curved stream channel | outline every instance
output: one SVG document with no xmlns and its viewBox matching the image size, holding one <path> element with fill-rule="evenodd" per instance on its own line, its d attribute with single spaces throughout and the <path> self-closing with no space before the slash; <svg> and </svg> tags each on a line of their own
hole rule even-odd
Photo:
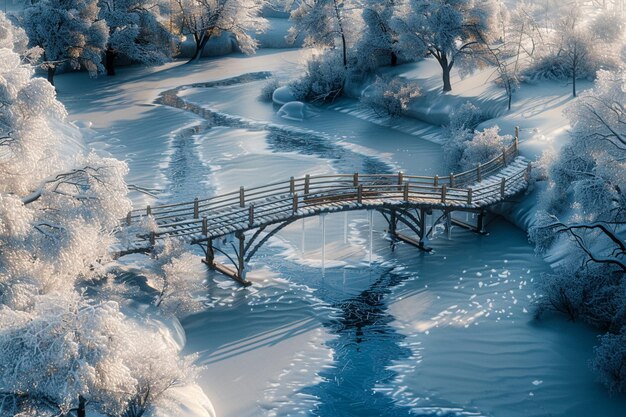
<svg viewBox="0 0 626 417">
<path fill-rule="evenodd" d="M 392 247 L 384 232 L 387 223 L 375 213 L 357 212 L 335 214 L 292 224 L 275 237 L 254 257 L 247 277 L 255 284 L 246 290 L 211 272 L 208 309 L 182 320 L 187 334 L 187 352 L 199 352 L 199 362 L 206 366 L 199 380 L 220 416 L 408 416 L 412 415 L 529 417 L 534 416 L 623 416 L 626 403 L 623 398 L 610 398 L 594 380 L 586 365 L 596 338 L 592 330 L 556 317 L 534 321 L 531 304 L 535 296 L 533 283 L 550 268 L 535 255 L 524 233 L 500 218 L 488 225 L 488 237 L 453 228 L 450 238 L 439 232 L 432 241 L 433 253 L 423 253 L 403 243 Z M 160 202 L 180 201 L 307 174 L 402 171 L 430 176 L 443 170 L 440 146 L 417 137 L 327 108 L 315 108 L 316 117 L 302 123 L 278 118 L 272 105 L 250 98 L 257 97 L 268 73 L 254 73 L 228 80 L 180 87 L 161 94 L 158 105 L 184 110 L 191 123 L 172 134 L 165 148 L 165 156 L 158 162 L 163 185 L 157 192 Z M 145 162 L 127 156 L 131 170 Z M 348 100 L 339 105 L 356 109 L 356 104 Z M 254 397 L 252 407 L 244 398 Z"/>
</svg>

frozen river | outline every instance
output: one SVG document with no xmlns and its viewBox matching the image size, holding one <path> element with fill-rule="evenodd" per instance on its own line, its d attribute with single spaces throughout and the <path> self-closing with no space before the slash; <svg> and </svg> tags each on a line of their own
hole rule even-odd
<svg viewBox="0 0 626 417">
<path fill-rule="evenodd" d="M 550 268 L 535 254 L 524 233 L 500 218 L 488 225 L 488 237 L 453 228 L 450 238 L 440 233 L 431 242 L 433 253 L 423 253 L 403 243 L 392 247 L 384 232 L 386 222 L 376 214 L 357 212 L 297 222 L 284 229 L 254 257 L 247 277 L 255 284 L 246 290 L 218 275 L 211 274 L 207 309 L 182 321 L 187 334 L 187 352 L 198 352 L 203 369 L 200 382 L 220 416 L 407 416 L 412 415 L 532 417 L 547 416 L 624 416 L 626 401 L 607 395 L 585 366 L 596 338 L 591 330 L 558 317 L 538 321 L 533 318 L 534 283 Z M 402 130 L 371 122 L 349 99 L 329 107 L 314 109 L 316 116 L 304 122 L 281 119 L 272 104 L 256 100 L 265 82 L 252 75 L 241 82 L 208 84 L 175 91 L 189 105 L 185 111 L 155 102 L 160 93 L 194 83 L 222 80 L 237 74 L 276 69 L 296 60 L 297 54 L 291 51 L 251 58 L 229 58 L 207 62 L 206 68 L 187 71 L 176 66 L 153 74 L 130 69 L 120 72 L 123 81 L 97 80 L 98 88 L 87 95 L 79 94 L 81 84 L 73 76 L 59 77 L 60 96 L 74 118 L 94 120 L 92 145 L 130 163 L 129 182 L 147 192 L 133 194 L 135 203 L 188 199 L 308 174 L 397 171 L 429 175 L 443 172 L 441 147 L 421 137 L 436 134 L 436 128 L 401 121 Z M 107 111 L 122 106 L 126 111 Z"/>
</svg>

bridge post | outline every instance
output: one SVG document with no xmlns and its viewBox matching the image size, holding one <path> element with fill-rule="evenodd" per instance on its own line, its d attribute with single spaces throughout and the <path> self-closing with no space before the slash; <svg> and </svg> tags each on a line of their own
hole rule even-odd
<svg viewBox="0 0 626 417">
<path fill-rule="evenodd" d="M 402 190 L 401 186 L 403 185 L 404 180 L 404 176 L 403 172 L 398 172 L 398 185 L 399 185 L 398 189 L 401 190 Z"/>
<path fill-rule="evenodd" d="M 506 167 L 507 164 L 506 155 L 506 149 L 504 146 L 502 149 L 502 153 L 503 163 Z"/>
<path fill-rule="evenodd" d="M 306 174 L 305 179 L 304 190 L 304 194 L 305 196 L 309 194 L 310 184 L 310 175 L 308 174 Z"/>
<path fill-rule="evenodd" d="M 403 199 L 406 203 L 407 202 L 409 201 L 409 183 L 407 182 L 404 183 L 403 195 Z"/>
<path fill-rule="evenodd" d="M 130 226 L 132 221 L 132 213 L 130 210 L 127 214 L 126 218 L 126 222 L 127 226 Z"/>
<path fill-rule="evenodd" d="M 292 196 L 295 192 L 295 180 L 293 176 L 290 179 L 290 193 Z"/>
<path fill-rule="evenodd" d="M 156 241 L 156 233 L 153 231 L 151 231 L 149 235 L 149 241 L 151 245 L 155 245 Z"/>
<path fill-rule="evenodd" d="M 453 188 L 454 186 L 454 175 L 455 174 L 451 173 L 449 175 L 449 184 L 450 188 Z"/>
<path fill-rule="evenodd" d="M 434 187 L 438 187 L 439 179 L 438 175 L 435 175 L 434 180 Z"/>
<path fill-rule="evenodd" d="M 472 204 L 473 192 L 472 188 L 468 188 L 467 193 L 468 191 L 467 200 L 467 204 L 470 205 Z"/>
<path fill-rule="evenodd" d="M 193 213 L 194 219 L 198 219 L 199 217 L 199 204 L 197 196 L 195 199 L 194 197 L 194 215 Z"/>
<path fill-rule="evenodd" d="M 239 192 L 240 207 L 243 208 L 245 207 L 245 193 L 244 188 L 245 187 L 241 186 Z"/>
<path fill-rule="evenodd" d="M 446 196 L 447 188 L 445 184 L 443 184 L 441 190 L 441 202 L 444 203 L 446 202 Z"/>
<path fill-rule="evenodd" d="M 358 172 L 353 174 L 353 186 L 356 187 L 359 185 L 359 176 Z"/>
<path fill-rule="evenodd" d="M 146 215 L 149 216 L 152 214 L 151 206 L 149 205 L 147 205 L 146 210 Z"/>
<path fill-rule="evenodd" d="M 254 223 L 254 203 L 251 203 L 249 207 L 248 219 L 249 227 L 252 227 Z"/>
<path fill-rule="evenodd" d="M 292 212 L 294 214 L 296 214 L 298 210 L 298 194 L 296 193 L 293 194 Z"/>
<path fill-rule="evenodd" d="M 208 221 L 206 216 L 203 216 L 202 221 L 202 233 L 204 236 L 208 236 Z"/>
<path fill-rule="evenodd" d="M 532 168 L 532 164 L 533 163 L 529 162 L 526 169 L 525 176 L 525 180 L 528 181 L 529 181 L 531 173 Z"/>
<path fill-rule="evenodd" d="M 357 200 L 358 204 L 362 204 L 363 190 L 363 185 L 361 184 L 360 183 L 357 187 Z"/>
</svg>

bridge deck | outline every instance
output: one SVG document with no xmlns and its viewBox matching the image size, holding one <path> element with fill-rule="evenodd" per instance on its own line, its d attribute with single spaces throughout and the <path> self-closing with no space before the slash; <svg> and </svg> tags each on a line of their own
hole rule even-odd
<svg viewBox="0 0 626 417">
<path fill-rule="evenodd" d="M 117 248 L 119 253 L 152 247 L 156 240 L 171 237 L 181 238 L 192 243 L 202 242 L 237 232 L 241 232 L 288 221 L 327 213 L 353 210 L 403 207 L 452 211 L 477 211 L 498 203 L 524 190 L 528 184 L 530 165 L 525 158 L 517 156 L 517 140 L 510 148 L 504 149 L 501 155 L 474 169 L 460 174 L 438 177 L 410 176 L 402 173 L 394 174 L 341 175 L 311 176 L 249 189 L 244 189 L 206 199 L 182 203 L 157 206 L 130 212 L 125 220 L 132 238 L 124 244 L 125 248 Z M 132 225 L 140 225 L 148 216 L 157 224 L 156 229 L 148 233 L 133 232 Z"/>
</svg>

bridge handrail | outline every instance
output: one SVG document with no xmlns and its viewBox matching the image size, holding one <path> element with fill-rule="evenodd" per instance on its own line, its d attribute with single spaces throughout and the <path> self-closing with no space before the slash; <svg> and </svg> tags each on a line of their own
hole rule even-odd
<svg viewBox="0 0 626 417">
<path fill-rule="evenodd" d="M 394 174 L 332 174 L 308 176 L 252 187 L 229 192 L 202 199 L 187 202 L 148 206 L 144 209 L 133 209 L 123 221 L 130 225 L 134 219 L 139 219 L 147 215 L 152 215 L 158 220 L 166 220 L 192 214 L 197 220 L 201 213 L 236 206 L 238 202 L 243 210 L 252 203 L 258 204 L 268 198 L 294 194 L 307 195 L 322 191 L 327 193 L 347 189 L 356 190 L 360 184 L 363 191 L 383 190 L 387 187 L 398 189 L 398 195 L 403 194 L 402 187 L 408 183 L 409 193 L 414 192 L 420 187 L 422 195 L 436 195 L 442 193 L 443 186 L 447 187 L 445 192 L 448 200 L 458 199 L 453 194 L 472 194 L 475 199 L 502 191 L 500 184 L 489 184 L 476 188 L 457 188 L 480 182 L 505 166 L 514 159 L 518 152 L 518 139 L 516 134 L 515 141 L 497 156 L 484 163 L 464 172 L 442 176 L 424 176 L 408 175 L 401 172 Z M 507 186 L 506 182 L 512 182 L 523 174 L 518 174 L 505 181 L 504 190 Z"/>
</svg>

